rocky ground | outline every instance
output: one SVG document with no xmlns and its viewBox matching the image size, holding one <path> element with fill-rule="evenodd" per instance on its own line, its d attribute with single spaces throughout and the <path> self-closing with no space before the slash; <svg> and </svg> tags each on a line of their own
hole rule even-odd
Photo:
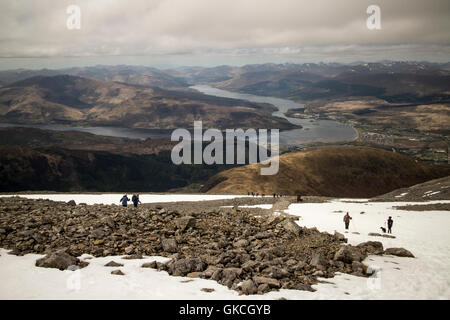
<svg viewBox="0 0 450 320">
<path fill-rule="evenodd" d="M 421 202 L 433 200 L 450 200 L 450 176 L 446 177 L 432 180 L 406 188 L 397 189 L 389 193 L 372 198 L 371 201 L 389 202 L 412 201 L 417 202 Z"/>
<path fill-rule="evenodd" d="M 450 203 L 435 203 L 433 204 L 415 205 L 395 206 L 394 207 L 394 208 L 399 210 L 416 211 L 450 211 Z"/>
<path fill-rule="evenodd" d="M 347 245 L 344 235 L 338 233 L 332 234 L 299 226 L 295 222 L 295 218 L 287 215 L 273 215 L 272 210 L 237 208 L 238 204 L 274 203 L 274 207 L 281 209 L 291 202 L 289 198 L 240 199 L 197 202 L 188 206 L 181 203 L 147 204 L 137 208 L 112 205 L 88 205 L 13 197 L 0 199 L 0 247 L 12 250 L 11 254 L 42 253 L 47 255 L 36 262 L 37 266 L 72 270 L 87 264 L 76 258 L 85 252 L 97 256 L 127 255 L 132 259 L 138 259 L 144 256 L 163 256 L 172 258 L 166 263 L 146 263 L 141 266 L 163 270 L 174 276 L 197 277 L 214 280 L 244 294 L 259 294 L 281 288 L 311 290 L 318 277 L 332 278 L 337 271 L 367 277 L 372 272 L 361 262 L 370 254 L 393 254 L 401 256 L 413 256 L 407 250 L 400 248 L 384 249 L 381 242 L 373 241 L 363 243 L 356 246 Z M 218 208 L 222 205 L 232 205 L 234 208 Z"/>
</svg>

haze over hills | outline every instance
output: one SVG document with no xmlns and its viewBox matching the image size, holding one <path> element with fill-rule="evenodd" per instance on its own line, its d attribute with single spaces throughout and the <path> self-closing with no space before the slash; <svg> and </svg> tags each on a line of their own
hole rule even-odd
<svg viewBox="0 0 450 320">
<path fill-rule="evenodd" d="M 255 164 L 234 168 L 220 173 L 210 179 L 201 190 L 210 193 L 221 193 L 244 194 L 248 192 L 270 195 L 274 193 L 289 195 L 299 194 L 304 195 L 338 197 L 355 197 L 367 198 L 386 193 L 396 189 L 413 185 L 432 179 L 446 176 L 450 174 L 450 168 L 436 167 L 417 162 L 406 156 L 384 150 L 365 147 L 327 147 L 315 148 L 300 152 L 284 154 L 280 156 L 279 172 L 275 175 L 260 175 L 261 164 Z"/>
<path fill-rule="evenodd" d="M 0 71 L 0 86 L 6 86 L 18 81 L 37 76 L 71 75 L 75 76 L 92 78 L 104 81 L 113 81 L 149 87 L 174 88 L 186 87 L 187 83 L 183 79 L 174 77 L 162 71 L 155 68 L 142 66 L 130 66 L 126 65 L 108 66 L 99 65 L 88 67 L 78 67 L 63 69 L 49 69 L 33 70 L 21 69 Z"/>
<path fill-rule="evenodd" d="M 224 129 L 229 127 L 278 128 L 283 129 L 295 127 L 284 119 L 271 117 L 274 107 L 244 101 L 208 96 L 192 91 L 178 91 L 156 88 L 148 88 L 116 82 L 109 82 L 88 78 L 66 75 L 48 76 L 37 76 L 14 83 L 0 89 L 0 114 L 3 122 L 24 123 L 55 123 L 89 125 L 103 125 L 155 129 L 192 128 L 194 120 L 202 120 L 205 128 L 211 127 Z"/>
</svg>

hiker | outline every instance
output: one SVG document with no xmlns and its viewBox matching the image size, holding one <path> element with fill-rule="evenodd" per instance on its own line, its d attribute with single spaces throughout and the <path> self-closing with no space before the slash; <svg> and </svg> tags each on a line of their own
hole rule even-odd
<svg viewBox="0 0 450 320">
<path fill-rule="evenodd" d="M 302 200 L 301 196 L 299 193 L 297 196 L 297 202 L 301 202 Z"/>
<path fill-rule="evenodd" d="M 137 207 L 139 203 L 141 203 L 139 199 L 139 194 L 134 195 L 132 196 L 132 200 L 131 200 L 133 203 L 134 207 Z"/>
<path fill-rule="evenodd" d="M 348 212 L 347 212 L 343 219 L 343 220 L 345 224 L 345 229 L 348 230 L 349 224 L 351 219 L 352 219 L 351 215 L 350 217 Z"/>
<path fill-rule="evenodd" d="M 127 197 L 127 194 L 126 194 L 121 198 L 120 202 L 121 202 L 123 207 L 127 207 L 127 202 L 131 200 Z"/>
<path fill-rule="evenodd" d="M 393 224 L 393 220 L 391 216 L 390 215 L 387 221 L 388 231 L 388 233 L 392 233 L 391 229 Z"/>
</svg>

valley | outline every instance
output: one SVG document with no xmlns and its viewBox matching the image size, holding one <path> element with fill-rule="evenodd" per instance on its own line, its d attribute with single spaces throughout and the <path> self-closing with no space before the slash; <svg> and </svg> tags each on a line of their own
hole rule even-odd
<svg viewBox="0 0 450 320">
<path fill-rule="evenodd" d="M 116 191 L 125 189 L 152 192 L 175 190 L 186 192 L 217 192 L 248 193 L 250 186 L 261 193 L 302 194 L 336 196 L 372 196 L 448 174 L 448 153 L 450 113 L 448 108 L 449 66 L 444 64 L 394 63 L 349 65 L 331 64 L 268 64 L 233 67 L 157 69 L 133 66 L 101 66 L 54 70 L 30 70 L 0 71 L 3 86 L 0 90 L 0 145 L 2 149 L 2 191 L 49 190 L 73 191 Z M 235 165 L 173 165 L 169 153 L 176 143 L 168 140 L 174 128 L 192 129 L 194 120 L 201 120 L 205 129 L 250 128 L 280 128 L 280 152 L 293 159 L 303 159 L 303 152 L 320 152 L 317 164 L 328 158 L 339 157 L 340 151 L 332 146 L 348 146 L 346 157 L 341 159 L 347 166 L 362 162 L 351 170 L 342 170 L 329 161 L 315 172 L 315 162 L 281 169 L 292 173 L 281 173 L 272 181 L 260 182 L 250 177 L 254 165 L 237 168 L 226 178 L 228 182 L 221 181 Z M 354 173 L 367 171 L 360 177 L 367 177 L 363 184 L 377 179 L 386 187 L 350 188 L 323 187 L 323 181 L 329 179 L 331 170 L 341 170 L 342 175 L 331 179 L 342 186 L 356 177 Z M 387 181 L 382 170 L 368 174 L 367 168 L 378 162 L 382 168 L 400 168 L 406 174 L 398 182 Z M 414 164 L 398 154 L 403 154 L 421 162 L 439 165 L 414 175 L 422 164 Z M 286 182 L 282 174 L 290 176 Z M 240 184 L 244 177 L 249 180 Z"/>
</svg>

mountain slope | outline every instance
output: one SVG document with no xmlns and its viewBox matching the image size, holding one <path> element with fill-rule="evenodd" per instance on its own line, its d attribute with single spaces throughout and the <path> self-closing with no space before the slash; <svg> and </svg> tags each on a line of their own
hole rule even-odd
<svg viewBox="0 0 450 320">
<path fill-rule="evenodd" d="M 76 191 L 93 191 L 104 192 L 111 191 L 120 192 L 124 191 L 133 192 L 165 192 L 170 189 L 181 188 L 193 183 L 201 183 L 218 172 L 225 169 L 226 165 L 174 165 L 170 158 L 170 151 L 163 151 L 156 154 L 137 155 L 133 154 L 115 154 L 107 152 L 84 150 L 72 150 L 54 147 L 34 149 L 28 147 L 0 145 L 0 192 L 14 192 L 19 191 L 42 190 L 63 192 Z"/>
<path fill-rule="evenodd" d="M 298 194 L 337 197 L 371 197 L 389 192 L 396 189 L 409 186 L 429 180 L 445 176 L 450 174 L 450 169 L 430 166 L 416 161 L 406 156 L 380 149 L 364 147 L 325 147 L 306 150 L 301 152 L 284 154 L 280 156 L 280 165 L 278 174 L 271 176 L 264 176 L 260 175 L 261 164 L 254 164 L 235 168 L 220 173 L 210 179 L 204 186 L 202 191 L 210 193 L 222 193 L 245 194 L 249 192 L 256 192 L 269 195 L 274 193 L 290 195 Z"/>
<path fill-rule="evenodd" d="M 450 200 L 450 176 L 448 176 L 443 178 L 431 180 L 420 184 L 414 185 L 410 187 L 398 189 L 393 191 L 386 194 L 381 195 L 373 199 L 377 201 L 419 201 L 442 200 Z"/>
<path fill-rule="evenodd" d="M 39 76 L 26 79 L 0 89 L 0 114 L 2 122 L 25 123 L 63 123 L 68 124 L 113 126 L 160 129 L 191 128 L 195 120 L 202 120 L 204 128 L 244 128 L 248 127 L 259 128 L 276 128 L 285 129 L 294 127 L 285 120 L 271 116 L 272 107 L 238 100 L 207 96 L 202 94 L 188 91 L 179 91 L 135 86 L 114 82 L 107 82 L 94 79 L 65 75 L 60 75 L 49 77 Z"/>
</svg>

